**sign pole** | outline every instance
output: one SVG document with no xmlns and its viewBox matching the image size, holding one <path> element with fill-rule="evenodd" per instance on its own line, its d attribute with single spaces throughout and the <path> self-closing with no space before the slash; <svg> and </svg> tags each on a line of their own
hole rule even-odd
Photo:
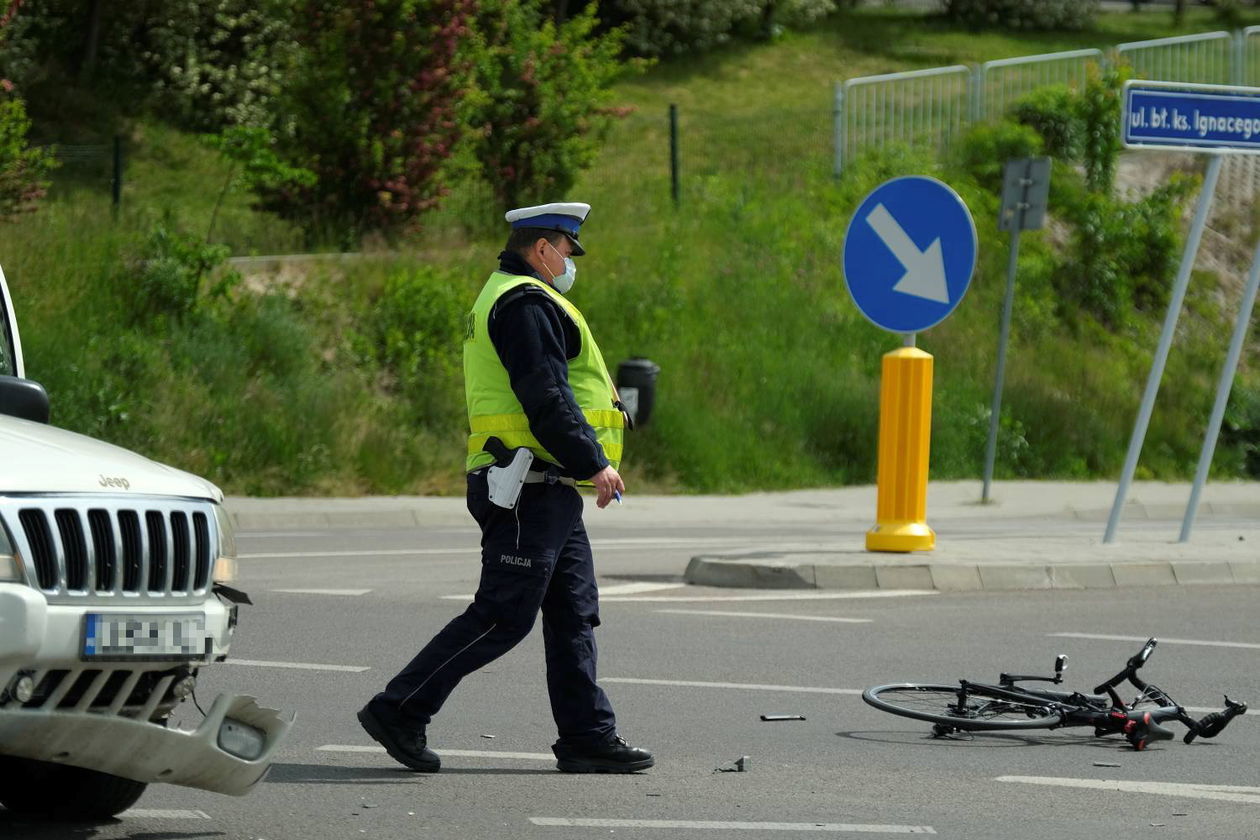
<svg viewBox="0 0 1260 840">
<path fill-rule="evenodd" d="M 1179 542 L 1188 542 L 1196 514 L 1201 490 L 1208 476 L 1218 436 L 1232 387 L 1233 380 L 1246 338 L 1260 283 L 1260 244 L 1255 252 L 1248 282 L 1243 295 L 1226 361 L 1222 371 L 1212 412 L 1207 428 L 1192 490 L 1183 521 Z"/>
<path fill-rule="evenodd" d="M 996 442 L 1000 424 L 1002 391 L 1004 386 L 1006 352 L 1009 340 L 1021 231 L 1027 229 L 1040 229 L 1044 224 L 1048 200 L 1051 169 L 1051 158 L 1044 157 L 1009 159 L 1005 165 L 1002 204 L 999 217 L 999 229 L 1011 231 L 1011 242 L 1008 263 L 1007 282 L 1001 320 L 996 375 L 985 461 L 981 503 L 987 504 L 990 500 L 990 491 L 996 455 Z"/>
<path fill-rule="evenodd" d="M 1128 490 L 1132 480 L 1148 426 L 1186 291 L 1197 254 L 1203 230 L 1206 225 L 1222 163 L 1222 154 L 1212 154 L 1208 167 L 1191 230 L 1188 237 L 1179 272 L 1173 287 L 1165 320 L 1129 446 L 1104 536 L 1103 543 L 1112 543 Z"/>
<path fill-rule="evenodd" d="M 996 374 L 985 460 L 982 495 L 981 501 L 985 504 L 990 503 L 990 490 L 994 469 L 996 453 L 996 442 L 999 426 L 1004 379 L 1006 354 L 1012 316 L 1018 253 L 1021 229 L 1018 225 L 1012 229 L 1006 289 L 1001 320 Z"/>
</svg>

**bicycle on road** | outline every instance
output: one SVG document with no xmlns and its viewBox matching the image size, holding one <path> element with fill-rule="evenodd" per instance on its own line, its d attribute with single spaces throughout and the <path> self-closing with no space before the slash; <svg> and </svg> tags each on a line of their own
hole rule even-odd
<svg viewBox="0 0 1260 840">
<path fill-rule="evenodd" d="M 886 712 L 932 723 L 933 737 L 947 737 L 959 732 L 1053 729 L 1077 726 L 1093 726 L 1095 737 L 1121 733 L 1136 750 L 1143 750 L 1150 742 L 1173 739 L 1174 732 L 1160 725 L 1177 719 L 1188 729 L 1183 739 L 1187 745 L 1199 737 L 1210 738 L 1220 733 L 1234 717 L 1245 713 L 1248 705 L 1225 698 L 1225 707 L 1196 721 L 1163 690 L 1137 676 L 1158 643 L 1151 637 L 1139 652 L 1130 658 L 1123 670 L 1088 693 L 1060 691 L 1016 685 L 1029 682 L 1062 683 L 1068 656 L 1057 656 L 1052 677 L 1001 674 L 997 685 L 960 680 L 957 685 L 906 683 L 876 686 L 864 690 L 862 697 L 867 704 Z M 1115 689 L 1126 681 L 1141 692 L 1131 704 L 1123 703 Z"/>
</svg>

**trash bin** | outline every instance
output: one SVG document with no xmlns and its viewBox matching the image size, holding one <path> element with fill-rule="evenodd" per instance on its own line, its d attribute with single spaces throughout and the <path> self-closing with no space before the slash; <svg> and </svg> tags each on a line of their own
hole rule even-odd
<svg viewBox="0 0 1260 840">
<path fill-rule="evenodd" d="M 661 368 L 650 360 L 642 357 L 635 357 L 619 364 L 617 369 L 616 384 L 620 397 L 636 427 L 642 427 L 648 423 L 654 403 L 655 382 Z"/>
</svg>

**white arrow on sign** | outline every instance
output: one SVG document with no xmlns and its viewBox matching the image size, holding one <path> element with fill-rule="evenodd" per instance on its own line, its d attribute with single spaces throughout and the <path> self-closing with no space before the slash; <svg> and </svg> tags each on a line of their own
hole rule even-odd
<svg viewBox="0 0 1260 840">
<path fill-rule="evenodd" d="M 867 217 L 866 221 L 907 271 L 894 286 L 894 291 L 946 304 L 950 303 L 940 240 L 939 236 L 925 251 L 920 251 L 913 241 L 882 203 L 876 206 Z"/>
</svg>

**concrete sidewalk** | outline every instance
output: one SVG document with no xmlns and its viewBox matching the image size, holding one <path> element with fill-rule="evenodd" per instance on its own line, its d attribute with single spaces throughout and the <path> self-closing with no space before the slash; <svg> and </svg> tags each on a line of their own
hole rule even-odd
<svg viewBox="0 0 1260 840">
<path fill-rule="evenodd" d="M 1115 542 L 1104 546 L 1101 540 L 1117 487 L 1111 482 L 998 482 L 993 485 L 991 504 L 981 506 L 979 481 L 930 483 L 926 519 L 938 536 L 934 551 L 901 554 L 865 552 L 864 534 L 875 522 L 876 488 L 868 486 L 726 496 L 627 496 L 625 506 L 615 510 L 617 529 L 634 529 L 644 536 L 687 528 L 753 530 L 783 534 L 779 548 L 698 554 L 685 571 L 686 580 L 697 585 L 764 588 L 993 590 L 998 589 L 1105 588 L 1121 586 L 1207 584 L 1260 584 L 1260 483 L 1217 483 L 1205 487 L 1191 541 L 1177 542 L 1190 491 L 1189 484 L 1138 482 L 1131 487 Z M 240 529 L 470 527 L 462 497 L 379 497 L 352 499 L 256 499 L 229 497 L 227 506 Z M 813 542 L 801 542 L 801 532 L 811 533 Z"/>
</svg>

